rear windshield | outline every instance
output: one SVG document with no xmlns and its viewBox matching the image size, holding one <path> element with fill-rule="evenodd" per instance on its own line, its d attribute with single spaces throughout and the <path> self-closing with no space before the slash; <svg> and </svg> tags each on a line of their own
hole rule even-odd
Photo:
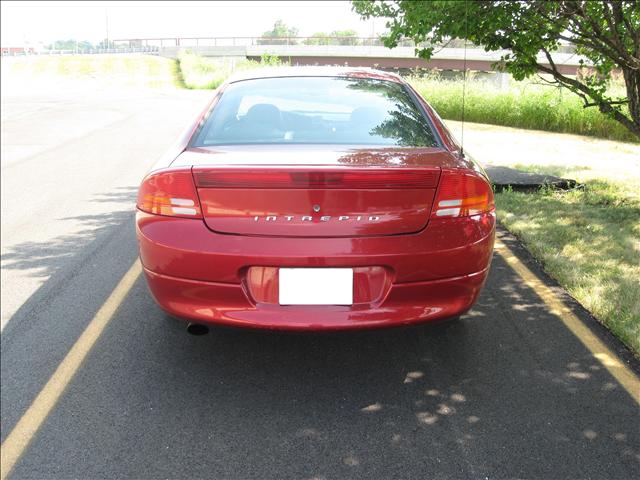
<svg viewBox="0 0 640 480">
<path fill-rule="evenodd" d="M 405 88 L 399 83 L 374 79 L 335 77 L 286 77 L 248 80 L 230 84 L 225 90 L 216 106 L 197 136 L 194 146 L 253 144 L 345 144 L 428 147 L 437 145 L 437 140 L 427 120 Z"/>
</svg>

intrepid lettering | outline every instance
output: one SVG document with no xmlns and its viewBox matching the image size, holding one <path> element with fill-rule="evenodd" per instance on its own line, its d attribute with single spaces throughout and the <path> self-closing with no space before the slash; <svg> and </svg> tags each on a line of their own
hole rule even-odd
<svg viewBox="0 0 640 480">
<path fill-rule="evenodd" d="M 349 221 L 362 222 L 360 221 L 376 222 L 380 221 L 381 216 L 377 215 L 347 215 L 333 216 L 325 215 L 316 217 L 307 215 L 298 216 L 290 215 L 269 215 L 263 216 L 257 215 L 253 217 L 254 222 L 258 222 L 262 221 L 267 222 L 292 222 L 296 221 L 303 222 L 324 222 L 335 221 L 342 222 Z"/>
</svg>

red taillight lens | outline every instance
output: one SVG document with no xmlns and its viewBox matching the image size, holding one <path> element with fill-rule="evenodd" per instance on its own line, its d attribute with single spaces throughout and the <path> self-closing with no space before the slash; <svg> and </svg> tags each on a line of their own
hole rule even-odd
<svg viewBox="0 0 640 480">
<path fill-rule="evenodd" d="M 443 170 L 437 196 L 432 211 L 432 218 L 463 217 L 489 212 L 494 209 L 494 200 L 492 188 L 488 181 L 480 175 L 463 171 Z"/>
<path fill-rule="evenodd" d="M 371 188 L 382 189 L 415 188 L 435 188 L 439 177 L 439 169 L 420 169 L 398 168 L 350 170 L 316 170 L 252 168 L 252 169 L 221 169 L 194 169 L 193 173 L 197 187 L 202 188 L 255 188 L 266 189 L 271 188 L 286 189 L 290 188 L 345 189 Z"/>
<path fill-rule="evenodd" d="M 190 170 L 181 169 L 179 170 L 169 170 L 152 173 L 144 179 L 138 194 L 137 206 L 140 210 L 153 214 L 194 218 L 202 218 L 201 210 L 192 175 Z"/>
</svg>

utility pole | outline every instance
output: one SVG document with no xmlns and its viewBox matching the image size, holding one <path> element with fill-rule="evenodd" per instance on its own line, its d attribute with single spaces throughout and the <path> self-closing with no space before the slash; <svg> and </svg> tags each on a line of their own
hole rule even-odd
<svg viewBox="0 0 640 480">
<path fill-rule="evenodd" d="M 108 8 L 105 8 L 105 15 L 106 35 L 106 49 L 110 48 L 109 47 L 109 25 L 108 12 Z"/>
</svg>

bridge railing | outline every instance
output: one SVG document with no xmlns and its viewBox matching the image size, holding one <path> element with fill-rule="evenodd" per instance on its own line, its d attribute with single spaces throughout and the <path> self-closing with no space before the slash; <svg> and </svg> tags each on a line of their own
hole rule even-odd
<svg viewBox="0 0 640 480">
<path fill-rule="evenodd" d="M 143 46 L 154 45 L 159 47 L 192 46 L 245 46 L 268 45 L 303 45 L 352 46 L 384 46 L 383 38 L 377 37 L 331 36 L 312 36 L 310 37 L 171 37 L 136 39 L 119 39 L 113 40 L 114 44 L 119 45 Z M 398 46 L 410 47 L 415 45 L 414 41 L 406 39 L 400 42 Z M 453 40 L 446 46 L 459 47 L 463 46 L 463 40 Z"/>
<path fill-rule="evenodd" d="M 159 47 L 155 46 L 129 47 L 120 45 L 113 48 L 71 49 L 45 49 L 39 50 L 31 49 L 1 48 L 0 53 L 3 57 L 10 56 L 23 56 L 46 55 L 73 55 L 96 54 L 115 54 L 138 53 L 158 53 Z"/>
<path fill-rule="evenodd" d="M 384 43 L 381 37 L 331 36 L 291 37 L 262 37 L 166 37 L 135 39 L 119 39 L 113 40 L 113 44 L 134 47 L 144 47 L 148 46 L 167 47 L 240 47 L 262 45 L 337 46 L 349 46 L 382 47 Z M 437 48 L 464 48 L 465 42 L 461 39 L 452 39 L 444 44 L 433 46 Z M 573 53 L 576 48 L 572 45 L 561 45 L 558 51 L 562 53 Z M 399 41 L 398 46 L 405 47 L 416 47 L 416 43 L 409 39 Z M 466 41 L 467 48 L 474 49 L 483 48 Z M 428 43 L 420 43 L 417 47 L 426 47 Z"/>
</svg>

